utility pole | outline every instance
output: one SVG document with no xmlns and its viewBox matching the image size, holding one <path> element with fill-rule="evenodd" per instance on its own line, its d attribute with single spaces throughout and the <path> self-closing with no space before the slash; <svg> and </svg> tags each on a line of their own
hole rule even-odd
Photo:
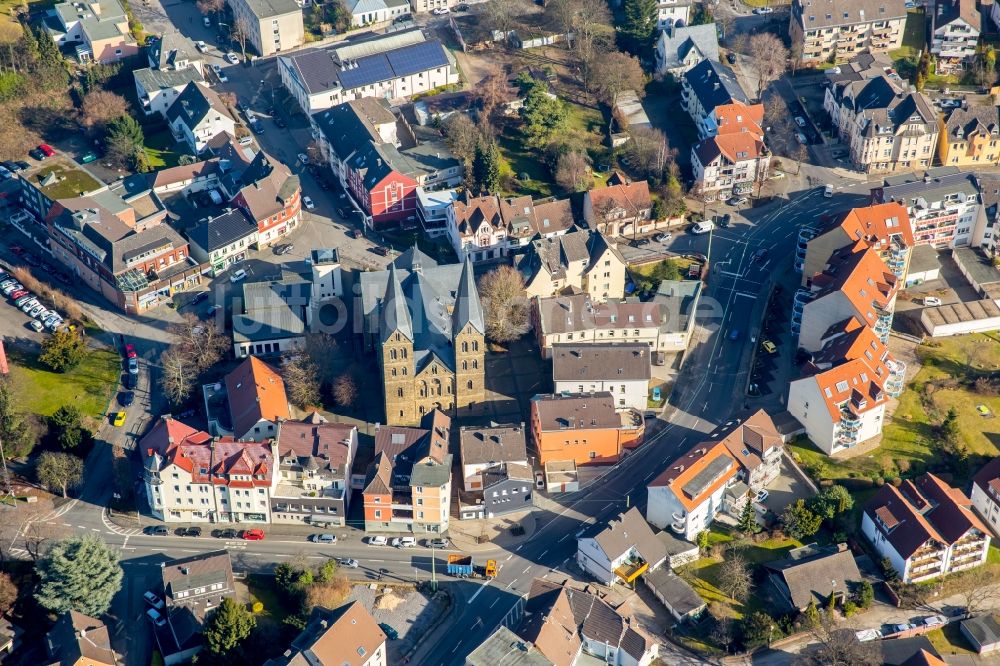
<svg viewBox="0 0 1000 666">
<path fill-rule="evenodd" d="M 431 586 L 432 592 L 437 592 L 436 575 L 436 556 L 435 558 L 436 548 L 432 545 L 432 554 L 431 565 L 432 569 L 431 582 Z"/>
</svg>

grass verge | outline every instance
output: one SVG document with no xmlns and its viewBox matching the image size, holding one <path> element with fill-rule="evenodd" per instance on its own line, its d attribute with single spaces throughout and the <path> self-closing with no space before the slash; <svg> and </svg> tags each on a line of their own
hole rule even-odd
<svg viewBox="0 0 1000 666">
<path fill-rule="evenodd" d="M 86 416 L 98 418 L 104 414 L 112 395 L 116 389 L 121 371 L 121 359 L 114 351 L 106 349 L 90 350 L 79 366 L 66 373 L 56 373 L 49 370 L 39 362 L 36 356 L 16 351 L 9 352 L 11 375 L 21 397 L 22 408 L 32 414 L 45 417 L 52 414 L 63 405 L 74 405 Z"/>
</svg>

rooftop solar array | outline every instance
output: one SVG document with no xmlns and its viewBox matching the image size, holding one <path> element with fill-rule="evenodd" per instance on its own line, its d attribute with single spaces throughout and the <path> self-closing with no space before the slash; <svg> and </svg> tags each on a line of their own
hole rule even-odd
<svg viewBox="0 0 1000 666">
<path fill-rule="evenodd" d="M 386 53 L 385 55 L 396 76 L 404 76 L 448 65 L 448 60 L 442 46 L 439 42 L 424 42 Z"/>
</svg>

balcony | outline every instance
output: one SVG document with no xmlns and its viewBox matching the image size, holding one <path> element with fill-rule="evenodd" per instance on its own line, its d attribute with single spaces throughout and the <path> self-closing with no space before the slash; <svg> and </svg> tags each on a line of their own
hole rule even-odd
<svg viewBox="0 0 1000 666">
<path fill-rule="evenodd" d="M 675 532 L 681 534 L 686 533 L 686 516 L 681 513 L 674 512 L 672 515 L 671 529 Z"/>
<path fill-rule="evenodd" d="M 614 572 L 616 576 L 624 582 L 630 584 L 636 580 L 639 576 L 648 570 L 649 564 L 640 558 L 637 558 L 631 561 L 628 561 L 615 568 Z"/>
<path fill-rule="evenodd" d="M 932 570 L 919 572 L 915 576 L 915 572 L 911 569 L 910 578 L 910 582 L 918 582 L 932 578 L 941 575 L 942 571 L 939 565 Z"/>
</svg>

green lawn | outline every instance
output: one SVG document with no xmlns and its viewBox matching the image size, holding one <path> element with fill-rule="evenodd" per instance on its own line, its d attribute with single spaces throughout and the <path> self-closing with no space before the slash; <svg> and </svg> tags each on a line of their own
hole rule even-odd
<svg viewBox="0 0 1000 666">
<path fill-rule="evenodd" d="M 274 589 L 274 577 L 256 574 L 248 575 L 246 583 L 250 594 L 250 607 L 259 600 L 263 605 L 263 611 L 257 615 L 258 621 L 273 622 L 280 626 L 286 618 L 294 613 L 286 607 Z"/>
<path fill-rule="evenodd" d="M 164 129 L 145 136 L 145 150 L 149 164 L 152 169 L 167 168 L 177 166 L 180 155 L 187 151 L 178 145 L 168 129 Z"/>
<path fill-rule="evenodd" d="M 922 8 L 908 11 L 901 48 L 889 52 L 889 56 L 894 60 L 903 59 L 912 60 L 915 64 L 919 52 L 926 47 L 926 14 Z"/>
<path fill-rule="evenodd" d="M 79 408 L 83 415 L 98 418 L 105 414 L 109 402 L 117 387 L 122 368 L 120 356 L 111 349 L 91 350 L 80 365 L 71 371 L 63 374 L 51 372 L 41 365 L 34 356 L 28 356 L 16 351 L 8 351 L 11 375 L 21 398 L 21 407 L 29 413 L 48 417 L 63 405 L 72 404 Z"/>
<path fill-rule="evenodd" d="M 929 632 L 926 635 L 936 650 L 941 654 L 971 655 L 975 653 L 961 632 L 959 623 L 953 622 L 939 629 Z"/>
<path fill-rule="evenodd" d="M 23 4 L 22 0 L 0 0 L 0 21 L 15 23 L 12 13 L 13 10 Z M 55 0 L 34 0 L 27 3 L 30 12 L 34 13 L 42 10 L 48 7 L 52 7 L 56 4 Z"/>
</svg>

